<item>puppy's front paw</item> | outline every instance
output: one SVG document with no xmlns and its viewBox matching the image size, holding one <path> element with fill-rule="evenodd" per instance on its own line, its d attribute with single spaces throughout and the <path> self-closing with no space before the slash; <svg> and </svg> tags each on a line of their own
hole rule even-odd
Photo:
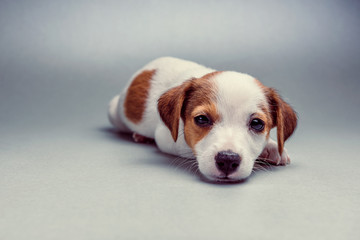
<svg viewBox="0 0 360 240">
<path fill-rule="evenodd" d="M 278 165 L 285 165 L 290 164 L 290 158 L 287 153 L 286 149 L 284 147 L 281 157 L 278 151 L 278 146 L 276 142 L 274 140 L 270 139 L 265 147 L 263 151 L 257 159 L 265 161 L 271 164 Z"/>
<path fill-rule="evenodd" d="M 137 143 L 154 143 L 154 139 L 146 137 L 134 132 L 132 136 L 133 140 Z"/>
</svg>

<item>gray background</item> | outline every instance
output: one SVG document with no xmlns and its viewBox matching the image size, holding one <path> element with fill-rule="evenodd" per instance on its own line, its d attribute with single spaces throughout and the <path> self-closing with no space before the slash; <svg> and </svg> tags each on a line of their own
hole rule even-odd
<svg viewBox="0 0 360 240">
<path fill-rule="evenodd" d="M 360 5 L 358 1 L 120 1 L 2 1 L 0 3 L 0 239 L 359 239 L 360 201 L 359 117 L 360 37 Z M 277 88 L 298 112 L 300 120 L 297 131 L 286 145 L 292 158 L 292 164 L 286 167 L 275 167 L 255 172 L 247 182 L 239 184 L 214 184 L 203 182 L 190 166 L 182 160 L 161 153 L 152 145 L 134 144 L 128 136 L 118 134 L 111 129 L 106 117 L 107 102 L 116 94 L 135 71 L 149 61 L 160 56 L 175 56 L 195 61 L 220 70 L 233 70 L 253 74 L 265 84 Z"/>
</svg>

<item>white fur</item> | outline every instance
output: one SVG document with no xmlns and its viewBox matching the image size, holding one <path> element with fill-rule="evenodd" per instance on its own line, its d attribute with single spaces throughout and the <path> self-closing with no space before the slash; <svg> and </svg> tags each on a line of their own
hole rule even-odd
<svg viewBox="0 0 360 240">
<path fill-rule="evenodd" d="M 162 57 L 151 62 L 135 73 L 122 92 L 119 96 L 119 101 L 116 103 L 111 101 L 109 107 L 110 111 L 109 118 L 111 123 L 115 122 L 115 119 L 120 119 L 131 131 L 136 132 L 144 136 L 151 138 L 155 138 L 155 130 L 161 121 L 157 109 L 157 101 L 162 94 L 171 88 L 177 86 L 192 77 L 200 77 L 215 70 L 203 66 L 193 62 L 170 57 Z M 156 72 L 151 83 L 151 85 L 145 113 L 143 117 L 143 121 L 139 124 L 134 124 L 125 117 L 123 104 L 125 99 L 127 90 L 133 79 L 140 73 L 146 70 L 153 70 L 156 69 Z M 110 110 L 115 108 L 117 110 L 116 114 Z M 117 106 L 113 106 L 115 103 Z M 114 126 L 117 127 L 116 123 Z"/>
<path fill-rule="evenodd" d="M 252 114 L 261 111 L 258 104 L 266 102 L 264 93 L 256 83 L 254 78 L 246 74 L 234 72 L 222 72 L 212 80 L 217 90 L 217 100 L 216 104 L 221 120 L 215 124 L 208 135 L 198 142 L 195 146 L 196 157 L 198 162 L 199 170 L 203 175 L 212 180 L 219 180 L 224 176 L 216 167 L 214 157 L 220 151 L 230 150 L 241 155 L 241 163 L 237 171 L 229 175 L 227 181 L 239 180 L 248 177 L 251 173 L 255 160 L 262 152 L 268 141 L 265 134 L 256 134 L 249 129 L 249 119 Z M 150 138 L 154 138 L 160 150 L 167 153 L 187 158 L 195 158 L 191 149 L 186 143 L 184 136 L 184 124 L 180 118 L 179 135 L 175 143 L 169 130 L 161 120 L 157 108 L 157 103 L 160 96 L 171 88 L 180 85 L 185 81 L 194 77 L 201 77 L 206 74 L 216 70 L 207 68 L 196 63 L 179 59 L 168 57 L 162 57 L 151 62 L 134 74 L 126 88 L 110 102 L 109 111 L 109 118 L 111 123 L 122 131 L 129 132 L 135 132 L 139 134 Z M 127 90 L 133 78 L 141 72 L 145 70 L 153 70 L 157 70 L 152 80 L 143 120 L 138 124 L 134 124 L 125 117 L 123 105 Z M 274 148 L 272 141 L 269 147 Z"/>
<path fill-rule="evenodd" d="M 201 140 L 195 147 L 197 153 L 199 153 L 197 157 L 200 171 L 211 179 L 215 179 L 223 174 L 216 168 L 214 158 L 218 152 L 223 151 L 230 150 L 240 155 L 242 159 L 238 170 L 232 174 L 227 178 L 240 179 L 245 178 L 251 174 L 255 159 L 257 158 L 262 151 L 267 141 L 265 134 L 254 134 L 249 128 L 250 115 L 262 111 L 258 104 L 263 103 L 267 103 L 263 92 L 256 83 L 254 78 L 246 74 L 234 72 L 224 72 L 214 79 L 218 91 L 217 98 L 217 110 L 222 119 L 214 126 L 209 135 Z"/>
</svg>

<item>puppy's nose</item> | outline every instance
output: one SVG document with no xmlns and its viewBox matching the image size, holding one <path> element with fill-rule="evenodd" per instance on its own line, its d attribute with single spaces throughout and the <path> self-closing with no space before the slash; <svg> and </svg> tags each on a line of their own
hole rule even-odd
<svg viewBox="0 0 360 240">
<path fill-rule="evenodd" d="M 238 154 L 231 151 L 221 151 L 215 156 L 216 164 L 217 168 L 227 176 L 235 171 L 239 167 L 241 159 L 239 155 Z"/>
</svg>

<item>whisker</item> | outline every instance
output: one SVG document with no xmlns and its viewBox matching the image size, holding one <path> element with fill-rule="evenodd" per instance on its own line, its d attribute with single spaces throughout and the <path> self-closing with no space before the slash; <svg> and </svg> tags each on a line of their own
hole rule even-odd
<svg viewBox="0 0 360 240">
<path fill-rule="evenodd" d="M 266 167 L 259 165 L 254 165 L 253 170 L 251 171 L 255 172 L 258 171 L 269 172 L 269 169 Z"/>
<path fill-rule="evenodd" d="M 256 171 L 260 171 L 269 172 L 273 167 L 268 161 L 271 159 L 263 158 L 259 158 L 255 160 L 255 163 L 253 169 L 254 173 Z"/>
</svg>

